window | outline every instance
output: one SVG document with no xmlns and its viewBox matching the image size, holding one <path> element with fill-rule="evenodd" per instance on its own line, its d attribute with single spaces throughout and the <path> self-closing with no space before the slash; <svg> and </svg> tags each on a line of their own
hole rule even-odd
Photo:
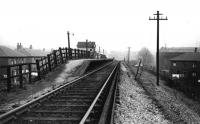
<svg viewBox="0 0 200 124">
<path fill-rule="evenodd" d="M 181 75 L 177 74 L 172 74 L 172 78 L 175 79 L 179 79 L 179 76 Z"/>
<path fill-rule="evenodd" d="M 192 65 L 193 68 L 196 68 L 196 64 L 194 62 Z"/>
<path fill-rule="evenodd" d="M 12 64 L 13 66 L 14 62 L 13 60 L 9 61 L 11 62 L 11 66 Z"/>
<path fill-rule="evenodd" d="M 176 63 L 174 61 L 173 66 L 176 66 Z"/>
<path fill-rule="evenodd" d="M 17 64 L 15 58 L 13 61 L 13 64 Z"/>
<path fill-rule="evenodd" d="M 193 71 L 192 76 L 195 77 L 196 75 L 195 71 L 194 73 Z"/>
</svg>

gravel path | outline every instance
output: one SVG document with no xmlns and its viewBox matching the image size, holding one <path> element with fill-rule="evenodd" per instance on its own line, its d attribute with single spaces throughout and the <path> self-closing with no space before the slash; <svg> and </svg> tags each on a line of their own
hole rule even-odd
<svg viewBox="0 0 200 124">
<path fill-rule="evenodd" d="M 115 114 L 115 123 L 118 124 L 167 124 L 171 122 L 167 120 L 159 109 L 154 103 L 154 101 L 147 95 L 145 90 L 135 81 L 133 77 L 130 73 L 130 72 L 127 68 L 126 69 L 122 63 L 121 66 L 121 71 L 119 87 L 119 96 L 120 102 L 121 103 L 117 104 Z"/>
</svg>

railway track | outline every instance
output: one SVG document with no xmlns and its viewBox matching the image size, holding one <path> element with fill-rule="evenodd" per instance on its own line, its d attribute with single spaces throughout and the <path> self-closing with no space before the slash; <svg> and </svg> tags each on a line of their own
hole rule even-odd
<svg viewBox="0 0 200 124">
<path fill-rule="evenodd" d="M 109 123 L 113 121 L 113 115 L 117 83 L 118 78 L 119 62 L 112 62 L 102 67 L 79 78 L 52 91 L 47 94 L 36 99 L 26 104 L 11 111 L 0 116 L 0 123 L 3 124 L 63 124 L 74 124 L 81 123 L 79 124 L 87 123 L 91 124 L 98 123 Z"/>
</svg>

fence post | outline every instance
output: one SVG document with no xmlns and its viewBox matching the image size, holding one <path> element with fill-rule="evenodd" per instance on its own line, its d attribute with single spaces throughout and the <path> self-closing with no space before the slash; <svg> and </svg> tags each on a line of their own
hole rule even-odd
<svg viewBox="0 0 200 124">
<path fill-rule="evenodd" d="M 77 52 L 75 48 L 74 50 L 74 59 L 78 58 L 77 57 Z"/>
<path fill-rule="evenodd" d="M 85 50 L 84 53 L 84 58 L 87 58 L 87 55 Z"/>
<path fill-rule="evenodd" d="M 57 65 L 57 59 L 56 50 L 53 51 L 54 57 L 54 63 L 56 67 Z"/>
<path fill-rule="evenodd" d="M 29 83 L 32 83 L 32 78 L 31 71 L 32 73 L 31 63 L 28 64 L 29 74 Z"/>
<path fill-rule="evenodd" d="M 41 58 L 41 64 L 42 64 L 40 68 L 40 70 L 42 73 L 43 76 L 45 73 L 44 66 L 44 62 L 43 64 L 44 60 L 45 59 Z"/>
<path fill-rule="evenodd" d="M 82 50 L 80 50 L 80 58 L 82 58 Z"/>
<path fill-rule="evenodd" d="M 65 48 L 65 52 L 66 56 L 65 61 L 66 63 L 68 59 L 68 50 L 69 49 Z"/>
<path fill-rule="evenodd" d="M 36 60 L 36 63 L 38 75 L 38 79 L 40 80 L 41 79 L 41 75 L 40 68 L 39 60 Z"/>
<path fill-rule="evenodd" d="M 48 57 L 45 57 L 45 71 L 47 75 L 48 72 Z"/>
<path fill-rule="evenodd" d="M 77 49 L 78 55 L 78 59 L 80 59 L 80 51 L 81 50 Z"/>
<path fill-rule="evenodd" d="M 81 58 L 84 58 L 83 50 L 81 50 Z"/>
<path fill-rule="evenodd" d="M 48 59 L 48 64 L 49 70 L 51 73 L 52 68 L 51 70 L 51 63 L 50 54 L 47 55 Z"/>
<path fill-rule="evenodd" d="M 10 68 L 12 67 L 8 66 L 7 67 L 7 91 L 9 92 L 11 89 L 11 69 Z"/>
<path fill-rule="evenodd" d="M 63 59 L 62 50 L 60 46 L 59 48 L 60 55 L 61 61 L 61 63 L 64 63 Z"/>
<path fill-rule="evenodd" d="M 69 58 L 72 59 L 72 50 L 73 49 L 69 48 Z"/>
<path fill-rule="evenodd" d="M 22 65 L 20 63 L 19 68 L 19 76 L 20 84 L 20 88 L 23 88 L 23 80 L 22 69 Z"/>
<path fill-rule="evenodd" d="M 90 51 L 88 51 L 88 58 L 90 58 Z"/>
</svg>

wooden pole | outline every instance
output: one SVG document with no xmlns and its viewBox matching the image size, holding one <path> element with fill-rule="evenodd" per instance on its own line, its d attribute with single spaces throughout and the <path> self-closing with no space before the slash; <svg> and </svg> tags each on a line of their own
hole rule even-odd
<svg viewBox="0 0 200 124">
<path fill-rule="evenodd" d="M 22 69 L 22 65 L 19 65 L 19 76 L 20 84 L 20 88 L 23 88 L 23 78 Z"/>
<path fill-rule="evenodd" d="M 28 64 L 29 74 L 29 83 L 32 83 L 32 77 L 31 73 L 32 73 L 31 63 Z"/>
<path fill-rule="evenodd" d="M 9 66 L 7 66 L 7 91 L 10 92 L 11 88 L 11 67 Z"/>
<path fill-rule="evenodd" d="M 36 60 L 36 65 L 38 76 L 39 81 L 41 79 L 41 75 L 40 68 L 39 60 Z"/>
</svg>

